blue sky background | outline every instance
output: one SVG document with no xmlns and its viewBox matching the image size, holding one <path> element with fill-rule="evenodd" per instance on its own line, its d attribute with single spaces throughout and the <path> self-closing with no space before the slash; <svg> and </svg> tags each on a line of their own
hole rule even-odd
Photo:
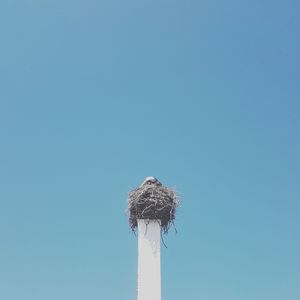
<svg viewBox="0 0 300 300">
<path fill-rule="evenodd" d="M 0 6 L 0 300 L 100 300 L 106 299 L 135 300 L 137 239 L 130 232 L 124 212 L 128 191 L 150 175 L 157 176 L 165 185 L 177 187 L 183 204 L 177 215 L 177 235 L 172 231 L 165 239 L 168 249 L 162 249 L 163 300 L 201 299 L 210 300 L 300 300 L 300 246 L 299 129 L 300 6 L 297 0 L 274 1 L 268 0 L 239 1 L 118 0 L 1 0 Z"/>
</svg>

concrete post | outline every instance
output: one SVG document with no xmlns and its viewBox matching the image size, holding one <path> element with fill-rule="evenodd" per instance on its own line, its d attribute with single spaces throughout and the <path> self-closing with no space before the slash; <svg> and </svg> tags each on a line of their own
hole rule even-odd
<svg viewBox="0 0 300 300">
<path fill-rule="evenodd" d="M 138 219 L 138 269 L 137 296 L 137 300 L 161 300 L 161 281 L 160 258 L 160 234 L 161 230 L 159 220 L 152 220 Z"/>
</svg>

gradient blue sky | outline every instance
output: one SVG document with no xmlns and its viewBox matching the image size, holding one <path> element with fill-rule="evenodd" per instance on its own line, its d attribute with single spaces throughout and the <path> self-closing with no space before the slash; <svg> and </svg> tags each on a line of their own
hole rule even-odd
<svg viewBox="0 0 300 300">
<path fill-rule="evenodd" d="M 177 187 L 183 204 L 177 215 L 177 236 L 173 231 L 165 238 L 168 249 L 162 249 L 163 300 L 300 300 L 300 192 L 299 183 L 300 43 L 299 24 L 300 6 L 298 1 L 179 0 L 104 0 L 1 0 L 0 5 L 0 287 L 0 300 L 102 300 L 106 299 L 135 300 L 136 278 L 136 239 L 130 232 L 124 212 L 128 191 L 150 175 L 158 177 L 164 184 Z"/>
</svg>

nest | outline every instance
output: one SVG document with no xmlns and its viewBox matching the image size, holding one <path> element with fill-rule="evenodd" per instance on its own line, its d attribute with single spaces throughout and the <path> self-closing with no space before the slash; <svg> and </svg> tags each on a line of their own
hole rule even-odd
<svg viewBox="0 0 300 300">
<path fill-rule="evenodd" d="M 174 223 L 176 209 L 179 205 L 179 201 L 175 191 L 169 188 L 162 185 L 156 178 L 152 177 L 147 177 L 143 184 L 129 193 L 128 205 L 127 212 L 129 219 L 129 223 L 132 230 L 135 231 L 137 227 L 137 219 L 159 220 L 161 228 L 163 233 L 167 233 L 170 227 Z"/>
</svg>

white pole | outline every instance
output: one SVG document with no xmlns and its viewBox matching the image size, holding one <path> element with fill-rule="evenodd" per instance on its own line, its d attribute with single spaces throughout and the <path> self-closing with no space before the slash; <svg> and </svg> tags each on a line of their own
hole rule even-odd
<svg viewBox="0 0 300 300">
<path fill-rule="evenodd" d="M 139 219 L 138 222 L 138 277 L 137 300 L 161 300 L 161 283 L 160 260 L 160 232 L 161 230 L 159 220 L 149 220 Z"/>
</svg>

